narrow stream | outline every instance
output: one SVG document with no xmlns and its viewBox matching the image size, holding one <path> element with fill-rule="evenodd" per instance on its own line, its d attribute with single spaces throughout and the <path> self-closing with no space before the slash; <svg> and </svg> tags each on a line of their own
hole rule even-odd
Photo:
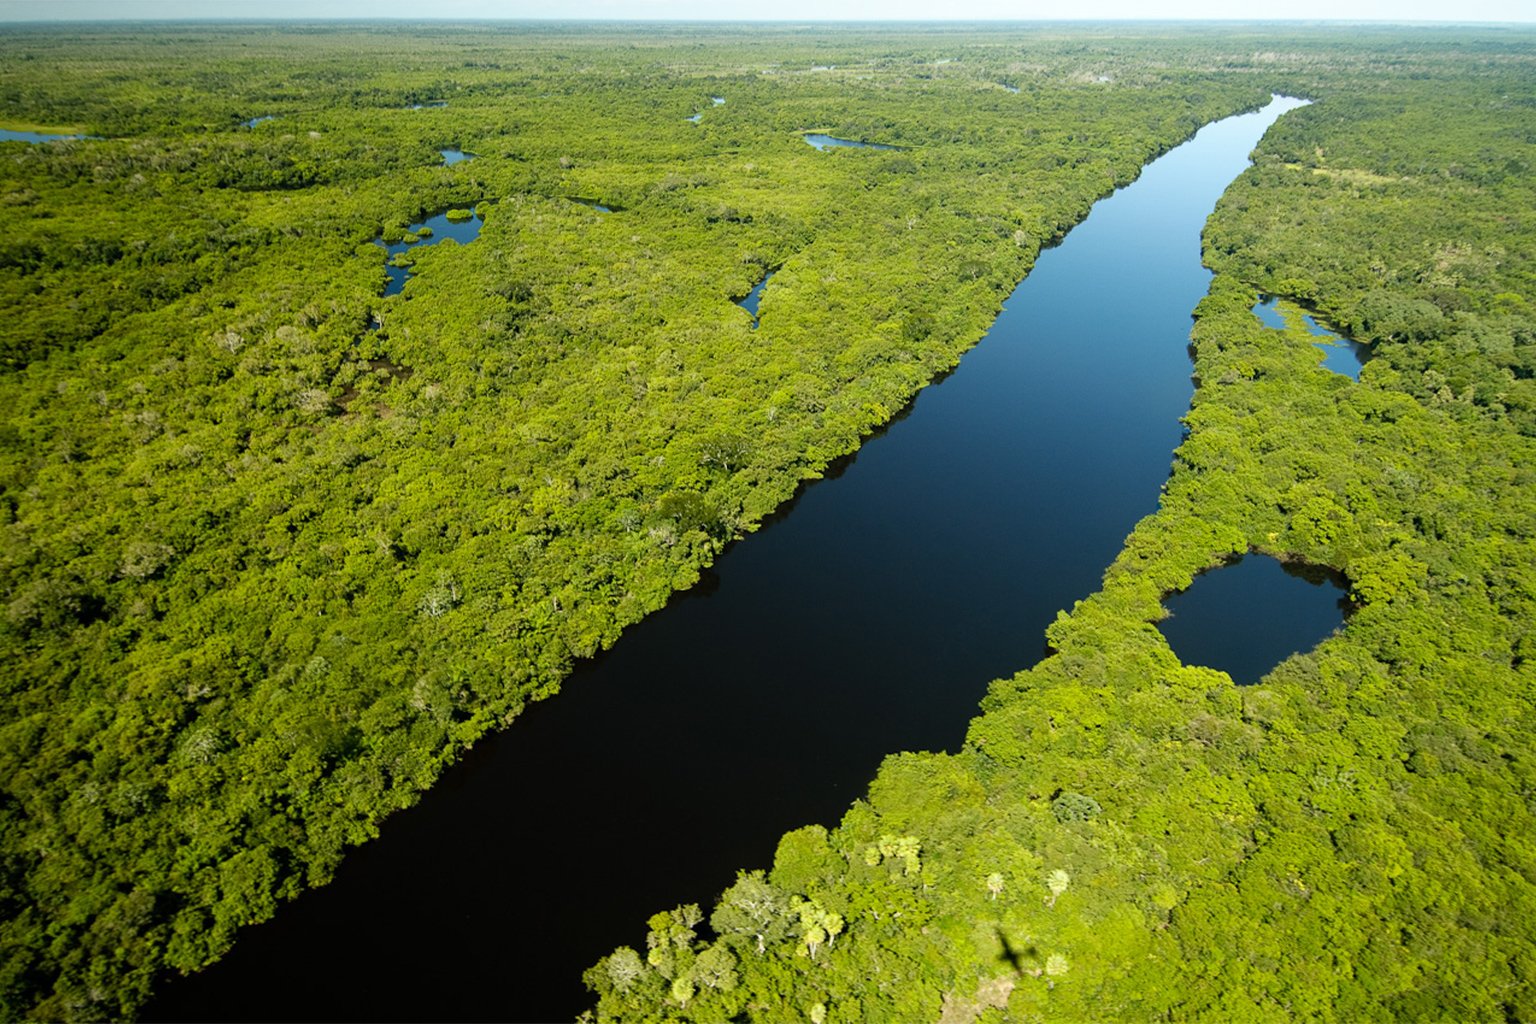
<svg viewBox="0 0 1536 1024">
<path fill-rule="evenodd" d="M 36 143 L 47 142 L 65 139 L 82 139 L 82 135 L 69 134 L 42 133 L 18 130 L 0 129 L 0 142 L 9 141 L 17 141 L 29 143 Z"/>
<path fill-rule="evenodd" d="M 759 305 L 762 293 L 764 289 L 774 275 L 775 271 L 768 271 L 761 280 L 756 283 L 743 298 L 736 300 L 736 304 L 747 311 L 752 317 L 751 329 L 756 330 L 759 325 Z"/>
<path fill-rule="evenodd" d="M 557 697 L 532 708 L 506 732 L 482 740 L 416 807 L 385 822 L 381 838 L 351 853 L 331 886 L 307 894 L 243 937 L 230 957 L 201 975 L 167 985 L 146 1020 L 570 1020 L 588 1003 L 580 972 L 618 944 L 644 945 L 646 916 L 682 902 L 710 903 L 743 867 L 767 866 L 781 832 L 811 822 L 834 824 L 890 751 L 955 748 L 989 681 L 1036 662 L 1055 611 L 1094 591 L 1133 523 L 1155 509 L 1192 391 L 1187 350 L 1192 311 L 1210 282 L 1199 260 L 1202 223 L 1268 125 L 1301 101 L 1278 99 L 1260 112 L 1222 120 L 1147 167 L 1137 183 L 1107 199 L 1015 289 L 991 331 L 946 380 L 923 391 L 907 412 L 758 533 L 728 550 L 702 584 L 628 632 L 614 649 L 578 670 Z"/>
</svg>

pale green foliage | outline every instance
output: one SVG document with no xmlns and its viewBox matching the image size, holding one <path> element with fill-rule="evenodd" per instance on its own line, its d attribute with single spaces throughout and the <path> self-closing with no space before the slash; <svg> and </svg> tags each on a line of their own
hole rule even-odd
<svg viewBox="0 0 1536 1024">
<path fill-rule="evenodd" d="M 626 946 L 619 948 L 604 961 L 604 967 L 615 989 L 622 992 L 627 990 L 644 974 L 645 966 L 638 954 L 633 948 Z"/>
<path fill-rule="evenodd" d="M 796 899 L 791 908 L 798 914 L 802 948 L 800 953 L 814 959 L 823 944 L 831 945 L 843 930 L 845 923 L 841 915 L 823 908 L 815 899 Z"/>
<path fill-rule="evenodd" d="M 696 994 L 696 988 L 693 978 L 688 975 L 680 975 L 673 980 L 669 990 L 671 998 L 680 1005 L 686 1007 Z"/>
<path fill-rule="evenodd" d="M 737 985 L 738 979 L 736 971 L 737 959 L 723 943 L 715 943 L 699 953 L 693 968 L 693 977 L 702 985 L 724 992 L 732 991 Z"/>
<path fill-rule="evenodd" d="M 1057 900 L 1070 886 L 1071 878 L 1069 873 L 1061 869 L 1052 870 L 1046 877 L 1045 884 L 1050 894 L 1046 905 L 1054 907 Z"/>
<path fill-rule="evenodd" d="M 792 922 L 789 898 L 766 880 L 762 871 L 740 873 L 737 881 L 722 895 L 710 919 L 711 927 L 722 936 L 741 936 L 751 938 L 759 954 L 765 953 L 768 943 L 781 941 L 789 936 Z"/>
<path fill-rule="evenodd" d="M 900 836 L 882 835 L 876 843 L 866 848 L 864 855 L 865 863 L 875 867 L 887 859 L 896 859 L 901 863 L 904 876 L 917 875 L 921 869 L 920 855 L 921 843 L 917 837 L 908 835 Z"/>
</svg>

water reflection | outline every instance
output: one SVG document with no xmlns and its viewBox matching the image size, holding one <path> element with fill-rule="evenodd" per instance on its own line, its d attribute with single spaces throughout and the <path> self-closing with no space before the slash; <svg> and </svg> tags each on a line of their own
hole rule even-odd
<svg viewBox="0 0 1536 1024">
<path fill-rule="evenodd" d="M 29 143 L 39 143 L 65 139 L 80 139 L 85 137 L 77 134 L 58 134 L 0 129 L 0 141 L 17 141 Z"/>
<path fill-rule="evenodd" d="M 766 285 L 775 273 L 770 271 L 741 299 L 735 300 L 737 304 L 749 312 L 752 317 L 752 329 L 757 329 L 759 322 L 759 303 L 762 292 Z"/>
</svg>

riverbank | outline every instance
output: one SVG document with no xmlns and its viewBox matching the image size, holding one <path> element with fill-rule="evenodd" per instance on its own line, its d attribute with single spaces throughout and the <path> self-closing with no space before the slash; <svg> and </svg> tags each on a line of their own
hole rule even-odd
<svg viewBox="0 0 1536 1024">
<path fill-rule="evenodd" d="M 7 190 L 29 204 L 11 242 L 19 273 L 5 277 L 4 396 L 23 428 L 5 450 L 13 548 L 6 652 L 19 680 L 7 709 L 8 869 L 18 881 L 5 1003 L 21 1016 L 130 1016 L 162 971 L 194 970 L 227 951 L 238 931 L 334 873 L 343 855 L 416 797 L 475 740 L 555 690 L 570 668 L 698 578 L 700 568 L 893 413 L 975 341 L 1038 247 L 1204 120 L 1257 102 L 1262 90 L 1241 80 L 1189 94 L 1187 71 L 1149 76 L 1114 100 L 1042 77 L 1029 97 L 969 87 L 986 63 L 914 89 L 905 64 L 874 69 L 891 89 L 866 90 L 855 78 L 740 74 L 731 58 L 705 87 L 690 73 L 629 89 L 629 51 L 594 38 L 504 37 L 501 70 L 462 69 L 451 32 L 349 34 L 343 27 L 297 38 L 232 28 L 185 50 L 186 68 L 233 61 L 254 93 L 315 60 L 331 68 L 254 131 L 238 124 L 271 104 L 190 90 L 153 107 L 124 103 L 88 60 L 44 93 L 107 137 L 89 147 L 31 146 L 7 167 Z M 384 300 L 377 235 L 495 198 L 474 244 L 414 248 L 411 286 Z M 912 152 L 814 152 L 796 134 L 815 124 L 857 138 L 870 115 L 891 120 Z M 448 59 L 466 88 L 430 117 L 408 109 L 412 96 L 443 95 L 419 61 Z M 158 45 L 133 33 L 68 42 L 29 30 L 7 44 L 46 49 Z M 757 331 L 730 301 L 776 265 Z M 550 62 L 549 46 L 604 63 L 598 82 Z M 564 199 L 595 194 L 624 213 L 602 214 Z M 27 851 L 72 849 L 67 872 Z M 956 111 L 984 133 L 948 138 Z M 680 116 L 728 93 L 697 127 Z M 477 154 L 473 163 L 442 167 L 447 147 Z M 538 110 L 509 131 L 507 109 Z"/>
<path fill-rule="evenodd" d="M 1509 83 L 1460 81 L 1448 67 L 1442 81 L 1397 81 L 1385 96 L 1319 88 L 1316 111 L 1300 111 L 1277 127 L 1206 227 L 1206 259 L 1220 271 L 1195 313 L 1196 396 L 1158 512 L 1139 522 L 1097 591 L 1060 616 L 1045 633 L 1053 655 L 994 686 L 956 753 L 893 755 L 835 830 L 811 825 L 783 836 L 770 873 L 743 878 L 702 914 L 686 907 L 651 919 L 646 960 L 622 948 L 588 972 L 602 1020 L 658 1009 L 680 1019 L 710 1019 L 723 1005 L 797 1007 L 813 1019 L 973 1020 L 993 1012 L 1060 1020 L 1487 1019 L 1528 1014 L 1533 982 L 1520 966 L 1536 941 L 1525 853 L 1507 837 L 1531 831 L 1521 766 L 1530 759 L 1530 588 L 1511 583 L 1532 562 L 1535 491 L 1518 469 L 1536 455 L 1526 378 L 1498 373 L 1531 323 L 1510 301 L 1533 249 L 1457 277 L 1455 298 L 1415 275 L 1425 252 L 1489 236 L 1524 178 L 1446 186 L 1437 174 L 1366 193 L 1279 171 L 1303 152 L 1377 173 L 1425 157 L 1407 123 L 1462 124 L 1467 146 L 1500 121 L 1487 99 Z M 1164 594 L 1187 587 L 1198 572 L 1251 549 L 1344 572 L 1359 607 L 1344 630 L 1241 690 L 1223 673 L 1180 663 L 1156 629 Z M 1373 349 L 1357 383 L 1320 366 L 1309 334 L 1269 329 L 1251 312 L 1259 293 L 1283 292 L 1282 280 Z"/>
</svg>

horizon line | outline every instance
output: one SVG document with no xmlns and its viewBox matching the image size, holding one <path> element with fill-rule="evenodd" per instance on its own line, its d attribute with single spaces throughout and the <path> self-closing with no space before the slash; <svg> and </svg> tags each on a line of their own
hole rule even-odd
<svg viewBox="0 0 1536 1024">
<path fill-rule="evenodd" d="M 595 16 L 581 17 L 512 17 L 404 15 L 378 15 L 364 16 L 301 15 L 274 17 L 218 15 L 191 17 L 0 17 L 0 25 L 26 24 L 31 25 L 231 24 L 262 25 L 295 23 L 312 24 L 443 23 L 476 24 L 587 24 L 748 26 L 816 24 L 821 25 L 1097 25 L 1120 24 L 1161 25 L 1292 25 L 1343 26 L 1364 25 L 1418 27 L 1536 27 L 1536 17 L 1529 21 L 1459 21 L 1442 19 L 1278 17 L 1197 17 L 999 18 L 982 16 L 966 18 L 748 18 L 716 19 L 657 16 L 644 18 Z"/>
</svg>

